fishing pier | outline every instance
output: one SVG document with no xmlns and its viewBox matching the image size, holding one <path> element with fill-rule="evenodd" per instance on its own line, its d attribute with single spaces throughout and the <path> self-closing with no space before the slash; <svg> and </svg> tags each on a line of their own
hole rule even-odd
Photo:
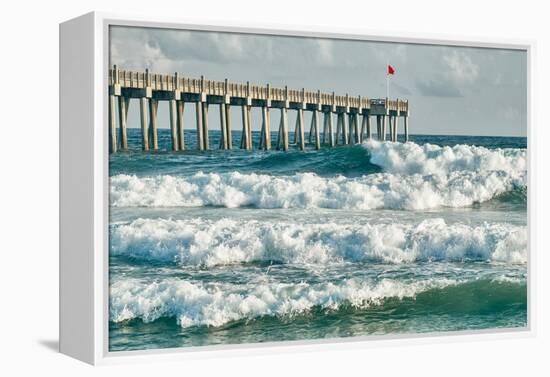
<svg viewBox="0 0 550 377">
<path fill-rule="evenodd" d="M 318 91 L 298 90 L 272 87 L 268 84 L 264 86 L 219 81 L 184 77 L 176 73 L 170 75 L 151 73 L 147 70 L 143 72 L 120 70 L 115 66 L 109 70 L 109 147 L 111 153 L 128 150 L 127 124 L 130 99 L 139 99 L 139 107 L 143 151 L 158 150 L 157 114 L 159 101 L 168 101 L 172 151 L 185 151 L 185 140 L 183 116 L 187 104 L 194 107 L 195 114 L 198 150 L 210 150 L 208 112 L 215 106 L 219 112 L 221 137 L 219 149 L 232 150 L 232 129 L 230 113 L 232 107 L 239 107 L 242 115 L 240 148 L 250 150 L 254 148 L 252 141 L 251 107 L 261 108 L 262 119 L 259 149 L 267 150 L 272 149 L 270 111 L 280 111 L 280 118 L 275 149 L 287 151 L 289 147 L 289 133 L 288 114 L 289 110 L 297 112 L 294 136 L 294 143 L 302 150 L 306 149 L 304 111 L 312 112 L 307 142 L 319 150 L 322 145 L 330 146 L 356 144 L 373 137 L 371 126 L 371 116 L 376 118 L 376 139 L 397 141 L 399 119 L 402 118 L 404 140 L 408 141 L 409 129 L 408 121 L 409 105 L 408 100 L 372 99 L 361 96 L 338 95 Z M 336 114 L 336 125 L 332 122 Z"/>
</svg>

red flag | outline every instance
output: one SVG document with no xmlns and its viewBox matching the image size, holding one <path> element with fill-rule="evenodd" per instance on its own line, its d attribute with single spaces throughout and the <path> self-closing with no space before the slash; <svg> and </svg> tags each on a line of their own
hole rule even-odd
<svg viewBox="0 0 550 377">
<path fill-rule="evenodd" d="M 388 65 L 388 75 L 394 75 L 395 71 L 393 67 L 390 65 Z"/>
</svg>

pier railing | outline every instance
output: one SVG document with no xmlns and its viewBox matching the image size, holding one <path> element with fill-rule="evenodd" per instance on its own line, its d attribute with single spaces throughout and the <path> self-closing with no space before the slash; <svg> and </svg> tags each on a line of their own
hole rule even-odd
<svg viewBox="0 0 550 377">
<path fill-rule="evenodd" d="M 186 77 L 179 74 L 161 74 L 144 71 L 121 70 L 114 66 L 109 72 L 109 105 L 110 151 L 115 152 L 117 148 L 128 150 L 127 133 L 127 116 L 131 98 L 138 98 L 144 151 L 158 149 L 157 121 L 158 101 L 169 101 L 172 150 L 185 150 L 183 118 L 185 104 L 194 104 L 196 112 L 197 147 L 200 151 L 209 149 L 208 109 L 210 105 L 219 105 L 220 113 L 221 149 L 232 149 L 232 136 L 230 110 L 233 105 L 242 108 L 242 126 L 241 149 L 252 149 L 251 107 L 262 107 L 261 138 L 259 148 L 271 149 L 270 109 L 279 109 L 281 113 L 276 149 L 288 150 L 289 144 L 288 110 L 296 110 L 295 141 L 302 151 L 305 147 L 305 134 L 304 111 L 312 112 L 309 140 L 318 150 L 322 144 L 328 145 L 361 143 L 365 137 L 371 138 L 370 116 L 375 116 L 377 123 L 377 137 L 386 141 L 386 132 L 389 128 L 390 140 L 397 141 L 397 124 L 399 118 L 403 118 L 404 136 L 408 141 L 408 127 L 409 105 L 408 100 L 354 96 L 302 89 L 277 88 L 269 84 L 261 85 L 223 81 Z M 336 131 L 333 130 L 332 114 L 337 114 Z M 116 116 L 117 114 L 120 145 L 117 141 L 117 127 Z M 319 115 L 324 115 L 322 130 Z M 114 109 L 118 98 L 118 114 Z M 363 120 L 359 126 L 360 115 Z"/>
<path fill-rule="evenodd" d="M 273 87 L 269 85 L 261 86 L 248 83 L 239 83 L 224 81 L 218 81 L 202 78 L 193 78 L 181 76 L 177 74 L 161 74 L 136 71 L 109 69 L 109 85 L 118 85 L 122 88 L 144 89 L 149 88 L 155 91 L 178 91 L 197 94 L 204 93 L 208 95 L 244 98 L 248 97 L 261 100 L 286 101 L 300 103 L 306 103 L 365 109 L 369 109 L 372 100 L 366 97 L 358 96 L 340 95 L 302 89 L 301 90 Z M 388 109 L 398 111 L 408 111 L 408 100 L 388 100 Z M 384 105 L 384 100 L 379 104 Z"/>
</svg>

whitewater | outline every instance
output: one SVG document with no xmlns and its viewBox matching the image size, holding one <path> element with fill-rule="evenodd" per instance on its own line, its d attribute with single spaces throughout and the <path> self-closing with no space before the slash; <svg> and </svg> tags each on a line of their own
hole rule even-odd
<svg viewBox="0 0 550 377">
<path fill-rule="evenodd" d="M 527 216 L 528 184 L 526 138 L 511 138 L 413 135 L 409 143 L 367 141 L 361 145 L 304 151 L 222 151 L 169 153 L 169 131 L 160 129 L 161 151 L 155 154 L 119 153 L 110 156 L 109 299 L 109 350 L 126 350 L 338 337 L 522 327 L 527 325 L 527 266 L 529 262 Z M 129 141 L 139 146 L 139 130 L 129 130 Z M 213 132 L 212 146 L 220 136 Z M 235 132 L 234 145 L 239 143 Z"/>
<path fill-rule="evenodd" d="M 299 173 L 289 176 L 274 176 L 266 174 L 232 172 L 223 174 L 198 172 L 190 176 L 163 175 L 140 177 L 134 175 L 120 174 L 111 178 L 111 205 L 115 207 L 172 207 L 223 206 L 229 208 L 248 206 L 259 208 L 308 208 L 375 209 L 381 208 L 418 210 L 441 207 L 461 207 L 487 201 L 509 191 L 526 189 L 526 150 L 506 149 L 489 150 L 483 147 L 460 145 L 452 147 L 441 147 L 429 144 L 421 146 L 411 143 L 385 143 L 370 141 L 363 146 L 371 153 L 370 163 L 380 166 L 385 172 L 350 178 L 344 176 L 324 177 L 314 173 Z"/>
</svg>

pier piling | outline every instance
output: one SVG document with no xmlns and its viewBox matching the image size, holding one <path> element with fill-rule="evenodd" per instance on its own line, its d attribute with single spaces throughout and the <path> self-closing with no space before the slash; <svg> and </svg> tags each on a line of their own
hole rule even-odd
<svg viewBox="0 0 550 377">
<path fill-rule="evenodd" d="M 404 140 L 409 140 L 409 103 L 405 100 L 391 100 L 387 98 L 369 99 L 362 96 L 339 95 L 307 90 L 289 90 L 288 86 L 281 88 L 235 83 L 231 83 L 226 79 L 220 82 L 211 80 L 183 77 L 176 73 L 171 75 L 151 74 L 148 69 L 140 72 L 120 70 L 115 65 L 109 72 L 108 127 L 110 153 L 128 149 L 128 109 L 132 98 L 139 100 L 139 107 L 142 138 L 142 147 L 144 151 L 159 149 L 157 118 L 159 101 L 168 101 L 172 150 L 176 151 L 185 149 L 183 114 L 186 102 L 195 104 L 197 150 L 209 150 L 209 124 L 208 113 L 209 105 L 219 106 L 220 136 L 219 149 L 232 150 L 232 139 L 230 109 L 234 106 L 241 106 L 243 128 L 241 136 L 241 148 L 248 150 L 253 148 L 251 114 L 253 106 L 261 109 L 261 134 L 257 148 L 267 150 L 271 148 L 270 109 L 280 109 L 280 118 L 276 148 L 288 151 L 289 141 L 288 110 L 297 110 L 294 141 L 299 149 L 306 150 L 304 111 L 311 111 L 312 117 L 309 125 L 308 144 L 319 150 L 321 145 L 356 144 L 373 137 L 370 125 L 370 116 L 376 116 L 378 140 L 387 140 L 389 127 L 389 139 L 395 142 L 398 135 L 399 117 L 403 118 Z M 332 114 L 336 114 L 336 129 L 333 129 Z M 322 127 L 319 118 L 322 114 L 323 118 Z M 362 116 L 360 127 L 358 119 Z"/>
<path fill-rule="evenodd" d="M 180 100 L 181 101 L 177 101 L 177 126 L 178 130 L 179 148 L 181 151 L 185 150 L 184 124 L 184 120 L 183 115 L 184 117 L 185 102 Z"/>
<path fill-rule="evenodd" d="M 357 113 L 353 113 L 352 115 L 353 125 L 354 139 L 354 143 L 356 144 L 361 142 L 361 139 L 358 128 L 358 115 Z"/>
<path fill-rule="evenodd" d="M 399 116 L 394 116 L 393 127 L 393 141 L 396 142 L 397 142 L 397 138 L 398 120 Z"/>
<path fill-rule="evenodd" d="M 321 146 L 320 137 L 319 115 L 319 113 L 317 110 L 314 110 L 313 113 L 314 130 L 315 136 L 315 150 L 319 150 Z"/>
<path fill-rule="evenodd" d="M 388 115 L 382 115 L 382 140 L 385 141 L 386 141 L 387 135 L 387 127 Z"/>
<path fill-rule="evenodd" d="M 362 121 L 360 135 L 360 141 L 361 143 L 364 141 L 365 137 L 365 135 L 364 137 L 367 128 L 366 124 L 367 124 L 368 115 L 363 115 L 362 117 Z M 367 136 L 367 140 L 369 137 L 370 136 Z"/>
<path fill-rule="evenodd" d="M 205 100 L 205 102 L 202 102 L 203 122 L 203 150 L 208 150 L 209 148 L 209 133 L 208 112 L 208 104 Z"/>
<path fill-rule="evenodd" d="M 271 138 L 270 123 L 269 108 L 266 106 L 262 106 L 262 124 L 260 142 L 260 149 L 269 150 L 271 149 Z"/>
<path fill-rule="evenodd" d="M 311 118 L 309 130 L 308 135 L 308 143 L 312 145 L 314 133 L 314 115 L 312 111 L 312 116 Z"/>
<path fill-rule="evenodd" d="M 288 109 L 289 108 L 285 107 L 281 110 L 282 114 L 281 125 L 282 133 L 283 151 L 288 151 L 289 140 L 288 137 Z"/>
<path fill-rule="evenodd" d="M 332 112 L 329 111 L 326 115 L 327 115 L 328 119 L 328 123 L 329 139 L 329 143 L 330 147 L 334 147 L 335 145 L 334 134 L 333 125 L 333 121 Z"/>
<path fill-rule="evenodd" d="M 366 114 L 364 117 L 366 118 L 366 125 L 367 135 L 367 139 L 371 139 L 372 138 L 371 129 L 370 118 L 370 114 Z"/>
<path fill-rule="evenodd" d="M 221 104 L 219 105 L 220 125 L 220 131 L 221 135 L 220 140 L 220 144 L 219 148 L 225 150 L 229 149 L 228 148 L 227 132 L 226 119 L 226 115 L 225 104 Z"/>
<path fill-rule="evenodd" d="M 158 142 L 157 123 L 158 101 L 154 99 L 149 99 L 149 138 L 150 146 L 154 151 L 158 150 Z"/>
<path fill-rule="evenodd" d="M 144 97 L 143 96 L 140 100 L 140 115 L 142 135 L 142 147 L 143 151 L 149 151 L 148 127 L 148 116 L 147 112 L 148 102 L 148 98 Z"/>
<path fill-rule="evenodd" d="M 305 144 L 304 135 L 305 134 L 304 129 L 304 115 L 303 108 L 299 108 L 301 109 L 298 109 L 297 118 L 298 129 L 299 137 L 299 147 L 302 152 L 305 148 Z"/>
<path fill-rule="evenodd" d="M 199 100 L 198 102 L 195 102 L 196 117 L 196 121 L 197 143 L 197 149 L 202 151 L 203 149 L 203 135 L 202 116 L 203 118 L 202 104 Z"/>
<path fill-rule="evenodd" d="M 323 136 L 322 141 L 323 145 L 327 145 L 328 141 L 327 135 L 328 133 L 328 119 L 327 114 L 325 111 L 323 114 Z"/>
<path fill-rule="evenodd" d="M 115 103 L 115 96 L 110 94 L 109 99 L 109 124 L 110 128 L 109 137 L 110 142 L 109 145 L 109 149 L 111 153 L 117 153 L 117 145 L 116 126 Z"/>
<path fill-rule="evenodd" d="M 121 150 L 126 151 L 128 150 L 127 127 L 127 118 L 130 101 L 129 98 L 122 96 L 118 96 L 119 114 L 119 124 L 120 142 L 120 146 Z"/>
<path fill-rule="evenodd" d="M 177 120 L 178 116 L 177 113 L 176 100 L 170 100 L 169 103 L 170 125 L 171 134 L 172 150 L 177 152 L 179 148 L 178 137 Z M 157 131 L 155 125 L 154 134 L 154 142 L 157 143 L 157 137 L 156 135 Z M 158 145 L 155 145 L 155 150 L 158 150 Z"/>
<path fill-rule="evenodd" d="M 349 144 L 349 138 L 347 121 L 347 117 L 342 112 L 342 129 L 343 139 L 342 143 L 345 145 Z"/>
<path fill-rule="evenodd" d="M 404 132 L 405 142 L 408 142 L 409 137 L 408 120 L 408 116 L 404 116 L 403 118 L 404 126 Z"/>
<path fill-rule="evenodd" d="M 337 113 L 337 117 L 336 134 L 336 138 L 335 142 L 337 145 L 340 144 L 341 140 L 342 119 L 342 115 L 341 113 Z"/>
<path fill-rule="evenodd" d="M 394 116 L 390 115 L 388 115 L 389 129 L 389 140 L 392 141 L 393 141 L 394 137 L 393 130 L 393 120 Z"/>
</svg>

